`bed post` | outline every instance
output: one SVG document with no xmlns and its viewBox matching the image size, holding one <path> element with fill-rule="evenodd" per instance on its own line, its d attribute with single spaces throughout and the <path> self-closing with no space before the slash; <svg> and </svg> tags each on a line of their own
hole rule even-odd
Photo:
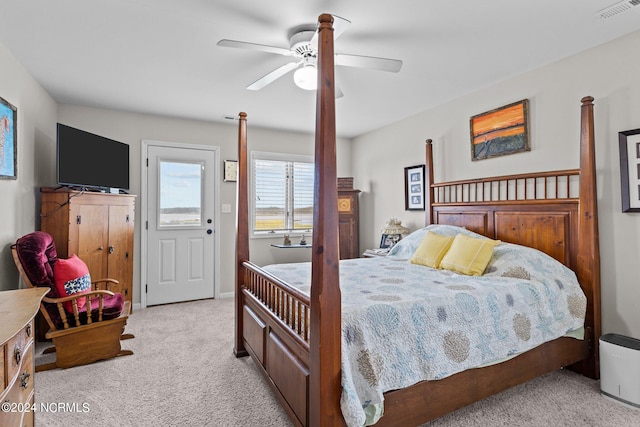
<svg viewBox="0 0 640 427">
<path fill-rule="evenodd" d="M 247 125 L 246 121 L 247 115 L 245 112 L 239 112 L 239 119 L 238 142 L 238 168 L 236 204 L 237 213 L 236 220 L 236 276 L 235 299 L 235 328 L 234 353 L 236 357 L 244 357 L 249 355 L 244 346 L 243 333 L 243 312 L 242 289 L 244 269 L 243 263 L 249 260 L 249 238 L 248 215 L 248 188 L 247 145 Z"/>
<path fill-rule="evenodd" d="M 316 109 L 315 168 L 315 192 L 313 226 L 312 277 L 310 296 L 310 366 L 309 395 L 309 423 L 313 426 L 340 426 L 343 422 L 340 407 L 341 381 L 341 295 L 339 285 L 339 260 L 336 157 L 335 108 L 334 60 L 332 16 L 327 13 L 319 16 L 318 69 L 318 81 Z"/>
<path fill-rule="evenodd" d="M 429 225 L 433 223 L 433 213 L 434 191 L 432 185 L 434 182 L 433 163 L 432 140 L 427 138 L 426 143 L 426 153 L 425 180 L 425 225 Z"/>
<path fill-rule="evenodd" d="M 592 378 L 599 378 L 599 345 L 598 340 L 601 334 L 600 279 L 600 265 L 596 173 L 593 104 L 594 97 L 587 96 L 581 99 L 580 168 L 579 240 L 576 271 L 577 277 L 587 295 L 588 303 L 585 324 L 587 334 L 586 339 L 590 341 L 590 357 L 574 366 L 577 371 Z"/>
</svg>

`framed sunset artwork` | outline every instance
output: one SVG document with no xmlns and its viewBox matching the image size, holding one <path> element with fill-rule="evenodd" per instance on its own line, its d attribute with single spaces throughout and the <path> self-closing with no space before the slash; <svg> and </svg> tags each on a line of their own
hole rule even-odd
<svg viewBox="0 0 640 427">
<path fill-rule="evenodd" d="M 471 117 L 470 121 L 471 141 L 471 156 L 473 161 L 510 154 L 526 151 L 530 151 L 528 132 L 528 99 L 520 101 Z"/>
</svg>

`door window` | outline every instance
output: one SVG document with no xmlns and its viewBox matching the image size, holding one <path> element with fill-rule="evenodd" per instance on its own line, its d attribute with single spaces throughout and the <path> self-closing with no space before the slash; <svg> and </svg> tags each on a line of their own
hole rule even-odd
<svg viewBox="0 0 640 427">
<path fill-rule="evenodd" d="M 203 176 L 204 164 L 199 162 L 193 163 L 159 160 L 159 186 L 158 209 L 159 215 L 158 228 L 195 227 L 200 227 L 203 223 L 202 212 L 203 190 Z"/>
</svg>

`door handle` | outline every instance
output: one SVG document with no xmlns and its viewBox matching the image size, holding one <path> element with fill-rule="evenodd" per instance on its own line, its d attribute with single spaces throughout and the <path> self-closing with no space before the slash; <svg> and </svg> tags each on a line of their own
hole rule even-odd
<svg viewBox="0 0 640 427">
<path fill-rule="evenodd" d="M 207 234 L 212 234 L 213 232 L 213 230 L 211 229 L 207 229 Z"/>
<path fill-rule="evenodd" d="M 108 248 L 108 252 L 109 254 L 113 254 L 114 252 L 114 246 L 109 246 Z"/>
</svg>

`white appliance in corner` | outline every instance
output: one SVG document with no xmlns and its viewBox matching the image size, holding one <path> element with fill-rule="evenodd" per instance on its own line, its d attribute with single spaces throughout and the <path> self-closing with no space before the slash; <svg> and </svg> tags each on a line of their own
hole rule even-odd
<svg viewBox="0 0 640 427">
<path fill-rule="evenodd" d="M 612 333 L 601 336 L 599 341 L 601 394 L 605 396 L 636 408 L 640 408 L 640 340 Z"/>
</svg>

